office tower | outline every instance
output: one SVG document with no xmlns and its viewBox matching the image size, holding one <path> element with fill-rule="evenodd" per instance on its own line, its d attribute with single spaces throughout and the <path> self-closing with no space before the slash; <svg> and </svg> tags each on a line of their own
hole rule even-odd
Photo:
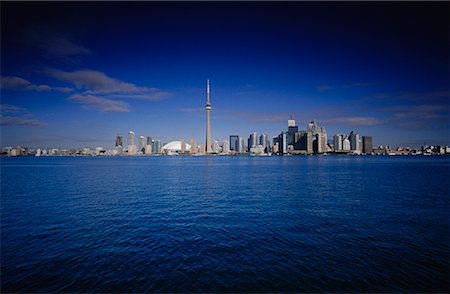
<svg viewBox="0 0 450 294">
<path fill-rule="evenodd" d="M 314 136 L 318 130 L 318 126 L 315 120 L 309 122 L 307 128 L 308 126 L 308 131 L 312 133 Z"/>
<path fill-rule="evenodd" d="M 145 144 L 146 142 L 144 141 L 146 141 L 144 136 L 140 136 L 139 139 L 139 152 L 144 152 L 144 149 L 146 144 Z"/>
<path fill-rule="evenodd" d="M 206 153 L 210 153 L 211 151 L 211 136 L 210 117 L 211 106 L 210 99 L 210 82 L 211 81 L 207 80 L 206 91 L 206 103 L 205 107 L 206 113 L 206 150 L 205 148 Z"/>
<path fill-rule="evenodd" d="M 343 148 L 342 150 L 345 151 L 349 151 L 351 150 L 351 146 L 349 138 L 346 135 L 342 142 Z"/>
<path fill-rule="evenodd" d="M 295 127 L 296 125 L 296 123 L 294 119 L 293 120 L 291 115 L 291 119 L 288 120 L 288 128 L 291 127 Z"/>
<path fill-rule="evenodd" d="M 159 140 L 152 140 L 152 153 L 155 154 L 160 154 L 161 152 L 161 141 Z"/>
<path fill-rule="evenodd" d="M 115 145 L 117 147 L 123 147 L 123 136 L 118 135 L 116 138 Z"/>
<path fill-rule="evenodd" d="M 340 134 L 335 134 L 337 135 L 334 135 L 333 139 L 334 151 L 337 152 L 342 151 L 343 149 L 343 141 L 344 135 Z"/>
<path fill-rule="evenodd" d="M 239 150 L 239 136 L 237 135 L 230 135 L 229 140 L 229 145 L 230 151 L 234 151 L 238 152 Z"/>
<path fill-rule="evenodd" d="M 216 140 L 218 139 L 214 140 L 212 147 L 212 153 L 218 154 L 219 152 L 220 154 L 220 144 L 218 140 Z"/>
<path fill-rule="evenodd" d="M 294 149 L 295 150 L 300 151 L 304 151 L 300 153 L 311 154 L 313 151 L 313 136 L 311 132 L 305 131 L 295 132 L 294 142 L 295 140 Z"/>
<path fill-rule="evenodd" d="M 314 153 L 320 154 L 321 153 L 325 153 L 326 151 L 326 135 L 322 132 L 317 132 L 315 136 L 315 138 L 313 146 Z"/>
<path fill-rule="evenodd" d="M 129 131 L 128 138 L 128 154 L 131 155 L 135 155 L 137 152 L 137 147 L 134 143 L 134 141 L 135 133 L 133 131 Z"/>
<path fill-rule="evenodd" d="M 261 134 L 259 138 L 259 145 L 263 146 L 263 149 L 265 153 L 268 153 L 269 152 L 268 147 L 269 144 L 268 139 L 268 135 L 266 134 Z"/>
<path fill-rule="evenodd" d="M 292 119 L 288 120 L 288 132 L 287 136 L 288 140 L 288 145 L 294 145 L 295 141 L 295 133 L 298 132 L 298 126 L 296 126 L 295 120 L 291 118 Z"/>
<path fill-rule="evenodd" d="M 250 149 L 257 146 L 257 135 L 254 131 L 252 134 L 250 134 L 248 141 L 248 151 L 250 151 Z"/>
<path fill-rule="evenodd" d="M 363 136 L 362 139 L 363 153 L 367 154 L 371 154 L 373 150 L 372 141 L 372 137 L 370 136 Z"/>
<path fill-rule="evenodd" d="M 288 153 L 287 134 L 286 132 L 282 132 L 279 136 L 278 140 L 279 146 L 279 154 L 282 155 L 286 154 Z"/>
<path fill-rule="evenodd" d="M 148 142 L 144 148 L 144 154 L 147 155 L 151 155 L 152 153 L 152 146 L 151 141 L 149 145 Z"/>
<path fill-rule="evenodd" d="M 152 143 L 152 138 L 149 136 L 147 136 L 147 141 L 146 145 L 151 145 Z"/>
<path fill-rule="evenodd" d="M 134 139 L 135 133 L 133 131 L 129 131 L 128 138 L 128 145 L 134 145 Z"/>
<path fill-rule="evenodd" d="M 184 139 L 182 139 L 181 142 L 181 153 L 186 153 L 187 149 L 186 151 L 186 143 Z"/>
<path fill-rule="evenodd" d="M 195 139 L 191 139 L 191 146 L 190 153 L 192 154 L 196 154 L 197 152 L 197 146 L 196 141 Z"/>
<path fill-rule="evenodd" d="M 360 142 L 359 136 L 360 135 L 353 131 L 350 134 L 349 138 L 350 142 L 350 150 L 355 151 L 360 151 L 361 149 L 359 145 L 359 140 Z"/>
<path fill-rule="evenodd" d="M 230 150 L 229 146 L 229 142 L 226 140 L 225 139 L 222 143 L 222 153 L 224 154 L 228 154 Z"/>
<path fill-rule="evenodd" d="M 238 153 L 245 153 L 245 142 L 244 138 L 239 137 L 239 142 Z"/>
</svg>

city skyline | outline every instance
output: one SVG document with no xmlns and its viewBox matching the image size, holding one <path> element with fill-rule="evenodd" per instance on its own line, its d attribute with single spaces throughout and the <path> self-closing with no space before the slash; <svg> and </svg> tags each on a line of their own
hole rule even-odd
<svg viewBox="0 0 450 294">
<path fill-rule="evenodd" d="M 217 138 L 220 142 L 235 134 L 245 137 L 252 133 L 267 133 L 270 140 L 286 128 L 286 122 L 292 115 L 301 127 L 313 119 L 326 128 L 329 135 L 353 132 L 373 136 L 375 145 L 409 146 L 416 147 L 424 144 L 449 145 L 448 32 L 448 7 L 443 3 L 181 3 L 28 3 L 2 3 L 1 54 L 1 146 L 60 147 L 111 146 L 117 134 L 126 136 L 129 130 L 134 130 L 136 134 L 154 137 L 166 142 L 183 139 L 205 142 L 205 80 L 211 79 L 213 84 L 214 109 L 211 113 L 212 142 Z M 345 20 L 354 15 L 360 16 L 350 22 Z M 184 12 L 187 8 L 193 11 L 188 16 Z"/>
</svg>

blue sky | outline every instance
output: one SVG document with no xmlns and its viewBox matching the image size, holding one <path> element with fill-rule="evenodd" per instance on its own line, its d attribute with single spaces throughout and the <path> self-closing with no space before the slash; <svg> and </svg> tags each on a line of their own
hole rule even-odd
<svg viewBox="0 0 450 294">
<path fill-rule="evenodd" d="M 137 134 L 168 141 L 194 138 L 201 144 L 205 138 L 205 79 L 212 79 L 212 138 L 223 140 L 233 133 L 247 138 L 251 132 L 267 132 L 271 138 L 287 128 L 287 120 L 292 115 L 302 130 L 312 118 L 326 128 L 329 136 L 354 130 L 363 135 L 373 135 L 375 145 L 416 146 L 425 143 L 450 145 L 449 128 L 449 8 L 446 2 L 423 3 L 341 2 L 295 3 L 255 2 L 181 2 L 35 3 L 1 2 L 1 146 L 25 145 L 32 147 L 113 147 L 116 134 L 126 135 L 130 129 Z"/>
</svg>

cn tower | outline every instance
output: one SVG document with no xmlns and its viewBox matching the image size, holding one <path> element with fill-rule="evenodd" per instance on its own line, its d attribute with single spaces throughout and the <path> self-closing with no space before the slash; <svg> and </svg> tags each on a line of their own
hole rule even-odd
<svg viewBox="0 0 450 294">
<path fill-rule="evenodd" d="M 210 117 L 211 104 L 210 101 L 210 82 L 208 78 L 206 86 L 206 103 L 205 107 L 206 111 L 206 154 L 211 153 L 211 136 Z"/>
</svg>

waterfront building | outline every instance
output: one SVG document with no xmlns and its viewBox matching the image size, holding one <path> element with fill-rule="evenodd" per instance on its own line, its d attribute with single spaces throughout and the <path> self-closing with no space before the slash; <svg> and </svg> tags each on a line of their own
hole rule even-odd
<svg viewBox="0 0 450 294">
<path fill-rule="evenodd" d="M 361 150 L 360 145 L 360 141 L 359 134 L 352 130 L 349 136 L 350 144 L 350 150 L 355 151 L 359 151 Z"/>
<path fill-rule="evenodd" d="M 257 145 L 257 135 L 254 131 L 252 134 L 250 134 L 248 141 L 248 147 L 247 145 L 248 151 L 251 151 L 249 150 Z"/>
<path fill-rule="evenodd" d="M 334 151 L 337 152 L 342 151 L 343 149 L 343 141 L 344 135 L 342 134 L 338 134 L 334 135 L 333 139 Z"/>
<path fill-rule="evenodd" d="M 259 145 L 263 146 L 264 153 L 269 153 L 268 147 L 269 147 L 268 135 L 264 133 L 265 134 L 261 134 L 259 138 Z"/>
<path fill-rule="evenodd" d="M 312 132 L 306 131 L 299 131 L 301 132 L 296 132 L 294 136 L 294 152 L 292 153 L 309 154 L 313 153 L 313 136 Z"/>
<path fill-rule="evenodd" d="M 147 155 L 151 155 L 152 153 L 152 144 L 147 144 L 144 149 L 144 154 Z"/>
<path fill-rule="evenodd" d="M 206 149 L 205 144 L 201 144 L 199 147 L 199 153 L 201 154 L 205 154 L 206 153 Z"/>
<path fill-rule="evenodd" d="M 212 148 L 212 153 L 217 154 L 221 153 L 220 152 L 220 145 L 219 140 L 215 139 L 217 140 L 214 140 Z"/>
<path fill-rule="evenodd" d="M 288 149 L 287 134 L 286 132 L 282 132 L 279 136 L 278 142 L 279 144 L 279 148 L 278 153 L 281 155 L 287 154 L 288 153 Z"/>
<path fill-rule="evenodd" d="M 181 142 L 181 153 L 184 153 L 182 154 L 186 153 L 187 149 L 186 143 L 184 139 L 182 139 Z"/>
<path fill-rule="evenodd" d="M 183 148 L 183 141 L 172 141 L 168 143 L 161 147 L 161 153 L 163 153 L 167 155 L 176 155 L 184 153 Z M 188 148 L 192 147 L 184 142 L 184 149 L 185 151 L 187 147 Z"/>
<path fill-rule="evenodd" d="M 197 146 L 196 141 L 195 139 L 191 139 L 191 146 L 190 153 L 192 154 L 196 154 L 197 152 Z"/>
<path fill-rule="evenodd" d="M 372 137 L 370 136 L 363 136 L 362 139 L 362 150 L 364 154 L 371 154 L 373 149 L 372 142 Z"/>
<path fill-rule="evenodd" d="M 135 133 L 133 131 L 129 131 L 128 138 L 128 154 L 131 155 L 136 155 L 137 151 L 137 147 L 134 143 Z"/>
<path fill-rule="evenodd" d="M 239 151 L 239 136 L 237 135 L 230 135 L 229 140 L 229 145 L 230 151 L 240 152 Z"/>
<path fill-rule="evenodd" d="M 116 135 L 115 147 L 123 147 L 123 136 L 118 135 L 117 137 Z"/>
<path fill-rule="evenodd" d="M 222 143 L 222 153 L 224 154 L 228 154 L 230 150 L 229 146 L 229 142 L 226 140 L 225 139 Z"/>
<path fill-rule="evenodd" d="M 144 153 L 144 150 L 146 141 L 144 136 L 140 136 L 139 139 L 139 150 L 138 150 L 141 154 L 141 152 Z"/>
<path fill-rule="evenodd" d="M 326 146 L 326 133 L 325 133 L 321 131 L 316 133 L 315 138 L 313 145 L 313 149 L 316 154 L 324 153 L 327 151 Z"/>
<path fill-rule="evenodd" d="M 244 138 L 239 137 L 239 144 L 238 153 L 242 154 L 245 153 L 245 142 Z"/>
<path fill-rule="evenodd" d="M 346 135 L 345 137 L 342 142 L 343 142 L 342 145 L 343 146 L 342 150 L 345 151 L 350 151 L 351 149 L 351 144 L 349 139 Z"/>
<path fill-rule="evenodd" d="M 146 145 L 151 145 L 152 143 L 152 138 L 149 136 L 147 136 L 147 140 Z"/>
<path fill-rule="evenodd" d="M 316 121 L 315 120 L 308 122 L 307 128 L 308 132 L 311 132 L 314 136 L 318 130 L 318 126 Z"/>
<path fill-rule="evenodd" d="M 160 154 L 161 152 L 161 146 L 162 148 L 161 141 L 159 140 L 152 140 L 152 153 L 155 154 Z"/>
<path fill-rule="evenodd" d="M 206 153 L 210 153 L 211 151 L 211 135 L 210 116 L 211 107 L 210 96 L 210 82 L 208 78 L 206 86 L 206 103 L 205 107 L 206 113 L 206 147 L 205 151 Z"/>
<path fill-rule="evenodd" d="M 298 132 L 298 126 L 296 126 L 296 124 L 295 120 L 291 118 L 292 119 L 288 120 L 288 135 L 287 133 L 288 139 L 288 145 L 294 145 L 295 143 L 295 133 Z"/>
</svg>

